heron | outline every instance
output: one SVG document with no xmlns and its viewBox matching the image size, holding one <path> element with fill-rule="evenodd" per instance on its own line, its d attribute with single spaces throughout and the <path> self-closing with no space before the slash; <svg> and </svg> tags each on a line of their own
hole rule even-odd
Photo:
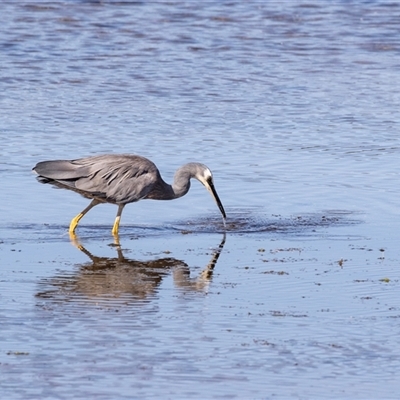
<svg viewBox="0 0 400 400">
<path fill-rule="evenodd" d="M 185 164 L 176 171 L 173 184 L 168 184 L 163 180 L 159 171 L 155 164 L 147 158 L 138 155 L 126 154 L 107 154 L 71 160 L 54 160 L 38 162 L 32 170 L 38 175 L 37 179 L 42 183 L 48 183 L 60 188 L 72 190 L 91 200 L 90 204 L 81 212 L 72 219 L 69 226 L 69 234 L 73 235 L 81 219 L 95 206 L 102 203 L 111 203 L 119 206 L 112 230 L 113 236 L 118 236 L 122 212 L 126 204 L 144 199 L 169 200 L 180 198 L 188 192 L 190 187 L 190 180 L 194 178 L 201 182 L 211 194 L 218 206 L 225 225 L 226 213 L 213 184 L 213 176 L 209 168 L 204 164 L 193 162 Z"/>
</svg>

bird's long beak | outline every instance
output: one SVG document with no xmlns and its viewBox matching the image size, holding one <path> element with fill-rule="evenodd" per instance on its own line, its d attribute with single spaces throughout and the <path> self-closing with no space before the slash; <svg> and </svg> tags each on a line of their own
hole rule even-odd
<svg viewBox="0 0 400 400">
<path fill-rule="evenodd" d="M 207 179 L 204 184 L 208 191 L 210 192 L 218 206 L 222 214 L 224 221 L 226 220 L 226 214 L 222 204 L 216 191 L 212 180 L 211 179 Z"/>
</svg>

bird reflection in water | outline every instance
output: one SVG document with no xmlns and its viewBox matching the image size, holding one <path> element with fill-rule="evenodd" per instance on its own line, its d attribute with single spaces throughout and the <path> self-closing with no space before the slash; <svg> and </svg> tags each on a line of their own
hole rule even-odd
<svg viewBox="0 0 400 400">
<path fill-rule="evenodd" d="M 79 271 L 71 274 L 60 274 L 55 277 L 41 281 L 40 286 L 44 289 L 37 294 L 37 298 L 48 299 L 55 301 L 85 301 L 127 303 L 149 299 L 153 296 L 164 277 L 171 273 L 176 287 L 184 290 L 198 292 L 206 291 L 212 277 L 214 269 L 225 244 L 226 237 L 225 233 L 219 246 L 215 249 L 209 262 L 199 275 L 194 278 L 190 277 L 190 268 L 184 261 L 171 257 L 167 257 L 146 261 L 135 260 L 124 257 L 120 244 L 115 245 L 118 257 L 112 258 L 95 256 L 85 248 L 75 239 L 72 243 L 90 258 L 90 262 L 78 265 Z"/>
</svg>

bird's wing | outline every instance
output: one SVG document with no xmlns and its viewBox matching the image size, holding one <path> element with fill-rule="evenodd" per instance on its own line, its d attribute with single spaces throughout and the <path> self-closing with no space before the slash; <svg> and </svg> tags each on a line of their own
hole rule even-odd
<svg viewBox="0 0 400 400">
<path fill-rule="evenodd" d="M 62 160 L 46 161 L 38 163 L 33 169 L 39 175 L 39 179 L 45 183 L 49 183 L 76 191 L 85 196 L 102 198 L 107 201 L 118 203 L 127 203 L 137 201 L 145 197 L 150 193 L 160 177 L 157 167 L 149 160 L 143 157 L 132 155 L 102 155 L 74 160 Z"/>
<path fill-rule="evenodd" d="M 109 201 L 117 203 L 127 203 L 137 201 L 145 197 L 151 191 L 159 176 L 158 170 L 152 162 L 144 158 L 137 156 L 118 156 L 114 157 L 106 156 L 101 156 L 79 160 L 75 160 L 74 163 L 86 167 L 86 174 L 75 181 L 75 188 L 81 191 L 105 198 Z"/>
</svg>

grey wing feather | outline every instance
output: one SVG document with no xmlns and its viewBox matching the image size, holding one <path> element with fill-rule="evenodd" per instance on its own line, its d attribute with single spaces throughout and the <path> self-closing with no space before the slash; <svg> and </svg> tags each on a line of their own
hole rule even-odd
<svg viewBox="0 0 400 400">
<path fill-rule="evenodd" d="M 89 197 L 94 197 L 102 199 L 106 201 L 117 203 L 127 203 L 137 201 L 145 197 L 153 188 L 159 177 L 159 172 L 155 165 L 149 160 L 140 156 L 128 155 L 104 155 L 68 161 L 63 160 L 57 161 L 50 161 L 39 163 L 34 169 L 40 176 L 51 180 L 50 183 L 77 191 L 83 195 Z"/>
<path fill-rule="evenodd" d="M 158 172 L 155 166 L 149 165 L 135 164 L 131 162 L 133 160 L 121 160 L 124 162 L 112 163 L 106 162 L 100 165 L 94 165 L 91 169 L 91 174 L 78 180 L 75 184 L 76 188 L 80 190 L 95 193 L 102 193 L 108 201 L 112 201 L 118 203 L 127 203 L 140 200 L 146 196 L 152 189 L 157 180 Z"/>
<path fill-rule="evenodd" d="M 49 161 L 40 162 L 33 168 L 39 175 L 51 179 L 64 180 L 72 179 L 76 179 L 85 174 L 84 167 L 74 164 L 70 161 L 64 160 L 55 160 Z"/>
</svg>

